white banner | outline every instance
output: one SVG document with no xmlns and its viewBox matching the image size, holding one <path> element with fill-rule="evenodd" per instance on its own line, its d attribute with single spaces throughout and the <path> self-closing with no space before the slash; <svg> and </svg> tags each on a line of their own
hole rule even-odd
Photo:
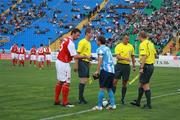
<svg viewBox="0 0 180 120">
<path fill-rule="evenodd" d="M 159 56 L 159 59 L 156 59 L 156 61 L 154 65 L 154 66 L 163 67 L 180 67 L 180 56 Z M 56 52 L 52 52 L 52 61 L 55 62 L 57 58 L 58 53 Z M 140 64 L 138 58 L 136 58 L 136 66 L 139 66 Z M 92 53 L 93 57 L 97 57 L 97 54 L 94 53 L 93 55 Z M 92 61 L 92 63 L 97 64 L 97 61 Z M 116 58 L 113 59 L 116 61 Z"/>
<path fill-rule="evenodd" d="M 156 59 L 154 66 L 161 67 L 180 67 L 180 60 L 172 60 L 160 59 Z M 139 66 L 140 64 L 137 58 L 136 59 L 136 65 Z"/>
</svg>

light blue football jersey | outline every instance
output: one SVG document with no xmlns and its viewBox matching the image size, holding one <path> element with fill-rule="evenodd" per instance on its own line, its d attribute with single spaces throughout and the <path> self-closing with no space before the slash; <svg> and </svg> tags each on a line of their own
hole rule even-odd
<svg viewBox="0 0 180 120">
<path fill-rule="evenodd" d="M 101 68 L 100 67 L 101 71 L 103 68 L 103 70 L 111 73 L 115 73 L 114 66 L 114 62 L 113 57 L 111 51 L 107 46 L 103 45 L 102 45 L 97 49 L 97 53 L 99 57 L 100 55 L 102 57 L 102 61 Z"/>
</svg>

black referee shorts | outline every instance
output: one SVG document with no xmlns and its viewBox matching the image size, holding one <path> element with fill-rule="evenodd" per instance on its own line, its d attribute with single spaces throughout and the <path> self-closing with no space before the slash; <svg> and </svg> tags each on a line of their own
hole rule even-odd
<svg viewBox="0 0 180 120">
<path fill-rule="evenodd" d="M 145 84 L 149 83 L 150 81 L 150 79 L 153 73 L 154 69 L 154 65 L 152 64 L 145 64 L 144 67 L 143 72 L 140 76 L 140 83 Z"/>
<path fill-rule="evenodd" d="M 79 78 L 89 78 L 89 62 L 87 62 L 82 60 L 78 60 L 78 74 Z"/>
<path fill-rule="evenodd" d="M 127 81 L 129 80 L 130 70 L 130 65 L 129 64 L 125 64 L 117 63 L 115 66 L 115 79 L 121 79 L 122 76 L 122 80 Z"/>
<path fill-rule="evenodd" d="M 100 88 L 112 88 L 113 87 L 114 73 L 111 73 L 104 70 L 102 70 L 100 71 L 100 75 L 99 82 Z"/>
</svg>

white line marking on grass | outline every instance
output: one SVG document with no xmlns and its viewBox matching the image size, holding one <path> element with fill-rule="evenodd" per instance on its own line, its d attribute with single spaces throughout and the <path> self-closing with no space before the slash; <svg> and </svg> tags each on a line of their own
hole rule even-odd
<svg viewBox="0 0 180 120">
<path fill-rule="evenodd" d="M 58 118 L 69 117 L 67 116 L 77 115 L 89 112 L 93 111 L 95 110 L 89 109 L 85 110 L 83 110 L 78 112 L 70 113 L 62 115 L 58 115 L 50 117 L 39 119 L 42 120 L 52 120 Z M 165 94 L 157 96 L 151 97 L 153 99 L 159 98 L 163 97 L 170 96 L 178 94 L 180 94 L 180 92 L 175 92 L 173 93 Z M 145 100 L 144 98 L 143 101 Z M 118 103 L 117 105 L 119 105 Z"/>
<path fill-rule="evenodd" d="M 77 115 L 89 112 L 93 111 L 95 110 L 89 109 L 87 110 L 83 110 L 78 112 L 70 113 L 62 115 L 58 115 L 46 118 L 40 119 L 41 120 L 52 120 L 56 118 L 61 118 L 70 116 L 75 115 Z"/>
<path fill-rule="evenodd" d="M 151 97 L 153 99 L 163 97 L 170 96 L 178 94 L 180 94 L 180 92 L 175 92 L 173 93 L 165 94 L 157 96 Z"/>
</svg>

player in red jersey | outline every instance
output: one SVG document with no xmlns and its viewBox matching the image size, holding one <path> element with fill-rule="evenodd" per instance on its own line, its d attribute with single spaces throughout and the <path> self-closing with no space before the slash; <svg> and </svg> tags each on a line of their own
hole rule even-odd
<svg viewBox="0 0 180 120">
<path fill-rule="evenodd" d="M 38 50 L 38 65 L 39 69 L 42 69 L 44 66 L 45 54 L 43 44 L 40 44 L 40 48 Z"/>
<path fill-rule="evenodd" d="M 25 60 L 26 50 L 23 43 L 22 45 L 21 43 L 21 47 L 19 49 L 19 66 L 21 66 L 21 63 L 24 67 Z"/>
<path fill-rule="evenodd" d="M 45 49 L 46 59 L 47 67 L 50 67 L 51 65 L 52 56 L 51 55 L 51 50 L 49 46 L 46 46 Z"/>
<path fill-rule="evenodd" d="M 30 63 L 31 65 L 33 61 L 34 65 L 35 67 L 36 65 L 36 48 L 37 47 L 33 46 L 30 51 Z"/>
<path fill-rule="evenodd" d="M 11 48 L 10 47 L 12 61 L 13 66 L 15 66 L 17 64 L 18 56 L 18 46 L 15 42 L 15 44 L 13 44 Z"/>
<path fill-rule="evenodd" d="M 70 36 L 63 39 L 61 43 L 59 52 L 57 57 L 56 64 L 57 79 L 57 83 L 55 89 L 55 105 L 60 105 L 59 96 L 62 90 L 62 105 L 66 107 L 74 107 L 74 105 L 71 105 L 68 100 L 69 92 L 69 88 L 71 76 L 71 71 L 70 64 L 69 64 L 73 58 L 76 59 L 90 59 L 90 56 L 82 56 L 77 54 L 74 43 L 73 41 L 79 38 L 81 31 L 78 29 L 76 28 L 71 31 L 71 35 Z"/>
</svg>

